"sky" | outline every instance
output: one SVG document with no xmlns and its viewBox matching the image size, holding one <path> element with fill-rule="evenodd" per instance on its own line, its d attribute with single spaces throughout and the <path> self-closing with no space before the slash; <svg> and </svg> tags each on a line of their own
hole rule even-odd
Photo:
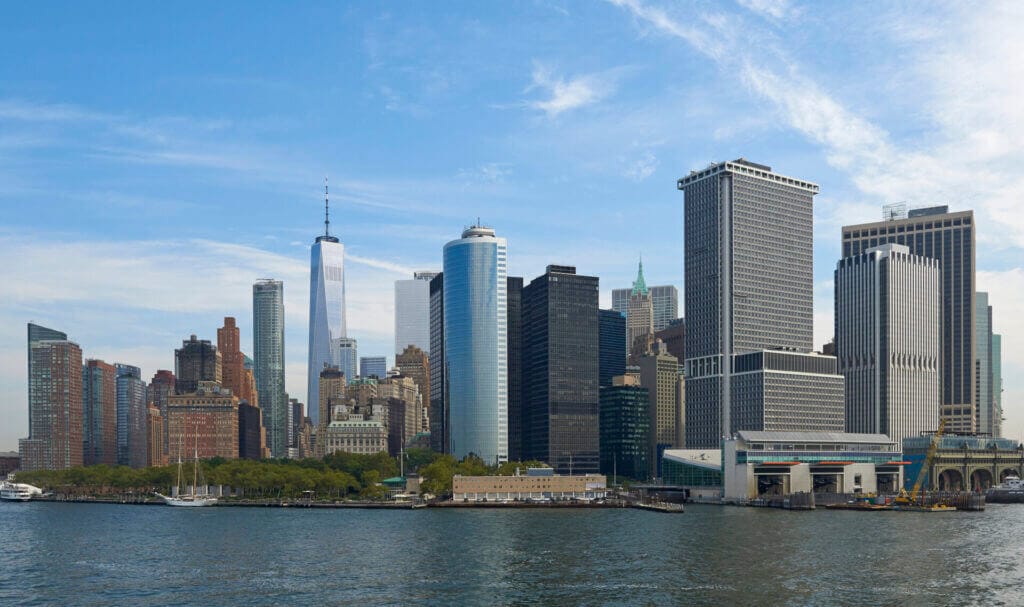
<svg viewBox="0 0 1024 607">
<path fill-rule="evenodd" d="M 1019 168 L 1024 160 L 1024 3 L 905 2 L 891 5 L 753 0 L 730 2 L 615 0 L 609 2 L 321 3 L 23 3 L 6 6 L 0 32 L 0 450 L 13 450 L 27 433 L 26 322 L 64 330 L 88 357 L 140 365 L 146 377 L 173 364 L 173 350 L 192 333 L 213 341 L 225 315 L 238 318 L 244 351 L 252 353 L 251 283 L 262 277 L 285 281 L 287 390 L 304 401 L 310 245 L 323 228 L 323 183 L 329 178 L 333 232 L 346 245 L 348 327 L 362 355 L 393 355 L 393 283 L 419 270 L 440 270 L 442 246 L 479 218 L 509 240 L 509 273 L 531 280 L 549 264 L 567 264 L 601 279 L 601 303 L 609 308 L 611 289 L 630 286 L 641 253 L 648 285 L 683 284 L 683 199 L 675 180 L 708 164 L 743 157 L 821 186 L 815 201 L 815 345 L 832 337 L 832 280 L 843 224 L 880 220 L 882 204 L 939 205 L 976 212 L 978 289 L 990 292 L 995 330 L 1003 335 L 1005 435 L 1024 435 L 1024 317 L 1017 312 L 1024 290 L 1024 175 Z"/>
</svg>

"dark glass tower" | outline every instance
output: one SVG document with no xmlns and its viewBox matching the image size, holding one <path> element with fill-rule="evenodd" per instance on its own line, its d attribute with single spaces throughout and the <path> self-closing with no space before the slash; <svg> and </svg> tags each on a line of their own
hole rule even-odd
<svg viewBox="0 0 1024 607">
<path fill-rule="evenodd" d="M 438 273 L 430 282 L 430 351 L 429 355 L 430 369 L 429 419 L 431 435 L 431 449 L 439 453 L 449 453 L 449 445 L 447 434 L 447 415 L 445 399 L 447 385 L 445 381 L 445 350 L 444 346 L 443 273 Z"/>
<path fill-rule="evenodd" d="M 601 309 L 599 313 L 599 385 L 603 387 L 612 385 L 612 378 L 624 374 L 626 362 L 626 317 L 622 312 Z"/>
<path fill-rule="evenodd" d="M 509 460 L 522 461 L 523 445 L 523 424 L 522 420 L 523 406 L 522 345 L 522 301 L 523 281 L 522 277 L 507 277 L 507 296 L 508 394 Z"/>
<path fill-rule="evenodd" d="M 651 466 L 649 461 L 651 437 L 648 389 L 639 385 L 610 385 L 600 387 L 600 470 L 602 474 L 639 480 L 649 479 Z"/>
<path fill-rule="evenodd" d="M 599 350 L 598 277 L 576 275 L 575 267 L 550 265 L 544 275 L 533 280 L 523 291 L 523 373 L 525 390 L 524 407 L 524 458 L 547 462 L 561 473 L 597 472 L 599 465 Z"/>
</svg>

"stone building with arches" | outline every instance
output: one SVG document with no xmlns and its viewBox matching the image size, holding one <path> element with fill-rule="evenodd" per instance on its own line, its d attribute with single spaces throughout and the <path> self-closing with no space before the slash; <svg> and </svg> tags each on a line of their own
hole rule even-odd
<svg viewBox="0 0 1024 607">
<path fill-rule="evenodd" d="M 975 436 L 946 435 L 939 439 L 938 449 L 929 469 L 925 487 L 929 490 L 955 491 L 960 490 L 983 491 L 1003 481 L 1007 476 L 1024 474 L 1024 445 L 1011 439 Z M 933 435 L 923 435 L 903 439 L 903 459 L 908 462 L 905 469 L 904 482 L 908 489 L 914 484 L 926 456 Z"/>
</svg>

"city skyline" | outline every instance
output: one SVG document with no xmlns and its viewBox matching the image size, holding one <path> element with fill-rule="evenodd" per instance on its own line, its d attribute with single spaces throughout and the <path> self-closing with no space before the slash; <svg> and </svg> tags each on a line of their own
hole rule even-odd
<svg viewBox="0 0 1024 607">
<path fill-rule="evenodd" d="M 63 72 L 58 59 L 72 47 L 90 62 L 121 50 L 122 41 L 81 43 L 80 32 L 36 50 L 21 33 L 0 44 L 30 56 L 24 66 L 5 66 L 0 101 L 0 124 L 10 127 L 0 149 L 11 170 L 0 172 L 0 205 L 10 210 L 0 232 L 0 254 L 19 261 L 0 270 L 15 292 L 1 310 L 0 414 L 11 421 L 0 433 L 0 449 L 13 449 L 27 429 L 23 328 L 29 320 L 64 331 L 89 357 L 138 365 L 146 378 L 173 365 L 173 349 L 189 333 L 211 338 L 225 314 L 238 317 L 243 351 L 252 352 L 249 289 L 255 279 L 270 276 L 286 281 L 287 391 L 305 403 L 308 247 L 321 215 L 319 183 L 326 172 L 338 186 L 334 228 L 346 246 L 350 335 L 359 339 L 362 355 L 387 355 L 393 347 L 393 281 L 421 268 L 439 270 L 442 243 L 479 215 L 510 241 L 509 275 L 537 277 L 548 263 L 572 264 L 601 279 L 601 307 L 610 308 L 610 290 L 629 286 L 640 249 L 650 283 L 682 286 L 682 202 L 673 181 L 713 159 L 746 157 L 821 184 L 815 223 L 815 348 L 831 335 L 831 272 L 840 256 L 839 225 L 877 221 L 884 203 L 905 199 L 917 205 L 948 203 L 953 211 L 975 210 L 978 226 L 978 290 L 990 292 L 995 332 L 1004 335 L 1006 436 L 1018 437 L 1024 428 L 1018 411 L 1024 328 L 1012 313 L 1024 285 L 1023 225 L 1013 210 L 1014 180 L 1005 167 L 1022 153 L 1013 130 L 983 145 L 970 133 L 991 131 L 993 124 L 1020 124 L 1001 105 L 979 113 L 995 123 L 956 125 L 966 108 L 933 88 L 907 96 L 916 75 L 879 56 L 867 57 L 869 69 L 907 77 L 881 92 L 838 82 L 851 66 L 832 56 L 814 58 L 799 45 L 775 47 L 783 58 L 763 58 L 761 78 L 746 72 L 735 89 L 724 56 L 746 57 L 745 42 L 724 38 L 718 50 L 684 26 L 687 15 L 655 5 L 624 2 L 571 11 L 582 29 L 598 25 L 611 31 L 612 45 L 588 63 L 556 45 L 498 59 L 514 86 L 497 87 L 484 73 L 454 74 L 444 68 L 467 47 L 442 44 L 434 57 L 442 73 L 422 72 L 449 85 L 411 79 L 405 70 L 436 25 L 413 31 L 405 52 L 380 50 L 389 34 L 374 18 L 408 29 L 424 16 L 360 14 L 324 19 L 358 34 L 353 64 L 328 78 L 358 77 L 367 94 L 342 92 L 354 108 L 335 112 L 304 97 L 282 103 L 323 62 L 306 58 L 294 77 L 268 64 L 262 72 L 237 74 L 216 57 L 208 68 L 169 69 L 154 86 L 163 91 L 205 83 L 220 92 L 165 104 L 151 100 L 135 71 L 160 73 L 162 64 L 130 63 L 123 83 L 104 80 L 90 94 L 75 90 L 76 76 Z M 892 23 L 920 23 L 914 35 L 885 28 L 880 46 L 899 44 L 919 78 L 930 68 L 923 51 L 943 29 L 1001 28 L 945 7 L 930 16 L 910 7 Z M 393 170 L 374 169 L 404 144 L 435 133 L 431 116 L 450 127 L 453 99 L 468 90 L 466 120 L 476 128 L 495 115 L 508 125 L 476 136 L 454 129 L 469 154 L 442 154 L 412 170 L 427 152 L 417 144 L 395 158 Z M 792 10 L 773 16 L 735 7 L 722 13 L 756 34 L 793 33 L 814 19 L 883 22 L 890 14 L 813 16 Z M 510 15 L 455 15 L 459 27 L 489 29 L 507 18 L 513 31 L 546 15 L 538 27 L 570 27 L 556 9 L 519 7 Z M 366 131 L 355 131 L 351 146 L 329 141 L 341 127 L 332 120 L 324 136 L 312 136 L 320 117 L 339 113 L 347 124 L 370 116 L 383 124 L 381 145 L 367 146 Z M 806 108 L 783 89 L 792 73 L 778 69 L 777 61 L 790 61 L 811 85 Z M 739 124 L 706 104 L 720 94 L 729 113 L 767 103 L 770 113 Z M 661 215 L 650 233 L 618 219 L 627 204 L 630 212 Z M 990 101 L 962 93 L 970 102 L 1011 105 L 1016 96 L 1001 86 L 983 87 Z M 642 59 L 653 51 L 676 58 L 696 75 L 682 79 L 671 68 Z M 681 135 L 665 126 L 699 119 L 716 133 Z M 990 77 L 981 58 L 946 46 L 981 78 Z M 264 99 L 234 110 L 235 90 L 260 92 Z M 559 139 L 577 140 L 586 151 L 555 145 L 539 155 L 537 150 Z M 984 185 L 976 172 L 995 150 L 1006 159 L 986 167 Z M 11 34 L 29 30 L 25 16 L 12 12 Z M 350 51 L 324 36 L 324 54 Z M 276 118 L 304 134 L 288 138 Z M 644 53 L 613 56 L 633 44 Z M 958 91 L 957 84 L 941 78 L 937 85 Z M 298 24 L 286 20 L 282 28 L 293 35 Z M 159 57 L 167 41 L 152 40 Z M 964 36 L 942 35 L 948 46 Z M 47 22 L 71 23 L 55 13 Z M 51 84 L 41 88 L 34 69 Z M 848 32 L 838 46 L 855 42 Z M 52 213 L 38 213 L 44 199 Z M 570 197 L 583 184 L 586 196 Z"/>
</svg>

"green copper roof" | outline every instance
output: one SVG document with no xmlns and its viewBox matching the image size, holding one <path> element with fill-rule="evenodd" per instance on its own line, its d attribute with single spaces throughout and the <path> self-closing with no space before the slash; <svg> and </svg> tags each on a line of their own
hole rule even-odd
<svg viewBox="0 0 1024 607">
<path fill-rule="evenodd" d="M 636 281 L 634 281 L 631 295 L 641 294 L 645 296 L 648 294 L 648 290 L 643 273 L 642 258 L 641 256 L 639 263 L 638 273 Z"/>
</svg>

